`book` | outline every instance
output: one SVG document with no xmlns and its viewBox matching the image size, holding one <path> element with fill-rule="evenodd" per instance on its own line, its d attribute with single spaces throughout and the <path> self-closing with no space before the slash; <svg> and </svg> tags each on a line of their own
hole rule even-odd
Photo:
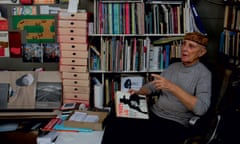
<svg viewBox="0 0 240 144">
<path fill-rule="evenodd" d="M 0 31 L 0 57 L 9 57 L 9 44 L 8 35 L 9 37 L 8 31 Z"/>
<path fill-rule="evenodd" d="M 130 14 L 129 3 L 125 3 L 125 34 L 130 34 Z"/>
<path fill-rule="evenodd" d="M 149 52 L 149 70 L 159 70 L 160 68 L 160 55 L 159 57 L 161 46 L 151 46 Z"/>
<path fill-rule="evenodd" d="M 145 95 L 141 95 L 133 94 L 135 95 L 130 95 L 130 93 L 121 91 L 116 91 L 115 96 L 115 100 L 116 116 L 119 117 L 131 118 L 144 119 L 149 119 L 148 108 L 147 99 Z"/>
<path fill-rule="evenodd" d="M 198 31 L 204 34 L 206 34 L 206 31 L 203 25 L 199 15 L 198 16 L 198 12 L 194 3 L 189 3 L 191 4 L 190 8 L 191 7 L 193 18 L 194 16 L 194 23 L 195 23 L 197 28 L 196 29 L 200 30 Z"/>
<path fill-rule="evenodd" d="M 9 90 L 9 84 L 7 83 L 2 83 L 1 81 L 0 86 L 0 91 L 1 95 L 0 100 L 0 109 L 2 110 L 3 109 L 7 109 L 8 100 Z"/>
<path fill-rule="evenodd" d="M 126 92 L 130 89 L 134 89 L 137 90 L 141 88 L 144 82 L 144 77 L 140 76 L 122 76 L 121 79 L 121 91 Z"/>
<path fill-rule="evenodd" d="M 103 86 L 101 82 L 95 77 L 93 77 L 94 89 L 94 107 L 97 108 L 101 108 L 99 109 L 103 108 L 103 102 L 104 98 L 103 91 Z"/>
<path fill-rule="evenodd" d="M 120 24 L 119 23 L 119 11 L 120 5 L 117 3 L 113 3 L 112 7 L 113 11 L 113 16 L 112 14 L 113 18 L 113 24 L 112 22 L 113 26 L 112 25 L 113 28 L 113 34 L 119 34 L 120 33 L 119 28 Z"/>
<path fill-rule="evenodd" d="M 59 133 L 55 131 L 52 131 L 46 134 L 47 135 L 39 136 L 37 138 L 37 143 L 40 144 L 45 144 L 43 143 L 48 144 L 49 144 L 53 142 L 55 141 L 53 140 L 56 140 L 59 134 Z"/>
<path fill-rule="evenodd" d="M 13 58 L 21 58 L 22 56 L 22 45 L 21 36 L 21 32 L 17 31 L 19 32 L 15 31 L 11 31 L 13 32 L 8 32 L 9 34 L 8 41 L 9 39 L 9 47 L 10 57 Z M 15 40 L 17 39 L 18 41 Z"/>
<path fill-rule="evenodd" d="M 3 31 L 7 31 L 9 27 L 8 26 L 9 23 L 8 20 L 0 15 L 0 30 Z M 0 14 L 1 14 L 1 13 L 0 12 Z"/>
</svg>

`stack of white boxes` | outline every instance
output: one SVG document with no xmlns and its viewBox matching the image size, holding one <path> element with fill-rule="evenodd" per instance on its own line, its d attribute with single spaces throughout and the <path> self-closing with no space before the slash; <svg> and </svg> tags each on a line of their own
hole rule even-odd
<svg viewBox="0 0 240 144">
<path fill-rule="evenodd" d="M 75 13 L 63 12 L 59 12 L 58 19 L 58 41 L 60 45 L 61 54 L 60 63 L 60 72 L 62 73 L 63 89 L 63 104 L 70 103 L 83 103 L 89 106 L 89 101 L 90 85 L 88 68 L 87 63 L 88 54 L 87 33 L 87 24 L 88 14 L 87 12 Z"/>
</svg>

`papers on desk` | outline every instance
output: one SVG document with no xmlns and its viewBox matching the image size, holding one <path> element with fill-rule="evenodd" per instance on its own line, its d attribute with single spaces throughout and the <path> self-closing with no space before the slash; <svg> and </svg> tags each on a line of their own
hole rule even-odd
<svg viewBox="0 0 240 144">
<path fill-rule="evenodd" d="M 59 133 L 54 131 L 52 131 L 47 134 L 43 136 L 37 137 L 37 144 L 52 144 L 57 137 L 58 137 Z"/>
<path fill-rule="evenodd" d="M 102 138 L 104 131 L 94 131 L 90 132 L 87 133 L 85 132 L 72 133 L 64 132 L 60 132 L 58 137 L 55 142 L 55 144 L 78 144 L 76 143 L 85 144 L 101 144 Z"/>
<path fill-rule="evenodd" d="M 76 112 L 68 119 L 72 121 L 87 122 L 98 122 L 99 121 L 99 117 L 96 115 L 88 115 L 87 113 L 81 112 Z"/>
</svg>

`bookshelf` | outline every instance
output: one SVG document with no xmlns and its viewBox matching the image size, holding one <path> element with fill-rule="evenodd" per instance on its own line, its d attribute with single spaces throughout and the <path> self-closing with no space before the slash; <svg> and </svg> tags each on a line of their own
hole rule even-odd
<svg viewBox="0 0 240 144">
<path fill-rule="evenodd" d="M 153 73 L 160 73 L 171 63 L 173 59 L 178 59 L 180 56 L 180 49 L 182 38 L 186 32 L 195 31 L 201 31 L 195 21 L 195 16 L 192 10 L 192 2 L 189 0 L 172 0 L 168 1 L 154 0 L 116 1 L 104 0 L 94 0 L 93 22 L 89 23 L 88 43 L 89 47 L 89 71 L 91 82 L 91 87 L 90 98 L 102 97 L 103 101 L 102 105 L 107 107 L 112 101 L 116 90 L 121 90 L 121 78 L 138 76 L 143 77 L 143 83 L 145 83 L 151 79 L 150 74 Z M 99 93 L 94 92 L 94 84 L 100 84 L 103 90 Z"/>
<path fill-rule="evenodd" d="M 240 47 L 240 1 L 238 0 L 226 0 L 225 2 L 224 0 L 225 5 L 224 18 L 223 30 L 220 36 L 219 53 L 225 56 L 227 61 L 225 62 L 228 64 L 229 64 L 234 67 L 237 66 L 239 66 L 240 62 L 239 59 L 240 51 L 239 53 Z"/>
</svg>

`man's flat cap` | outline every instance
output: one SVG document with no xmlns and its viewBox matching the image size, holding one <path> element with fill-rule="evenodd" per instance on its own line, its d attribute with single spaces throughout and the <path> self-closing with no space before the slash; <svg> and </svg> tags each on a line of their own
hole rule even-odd
<svg viewBox="0 0 240 144">
<path fill-rule="evenodd" d="M 198 32 L 188 32 L 190 33 L 186 33 L 184 37 L 184 40 L 188 40 L 193 41 L 197 43 L 206 47 L 208 44 L 208 37 L 207 36 L 202 34 Z"/>
</svg>

